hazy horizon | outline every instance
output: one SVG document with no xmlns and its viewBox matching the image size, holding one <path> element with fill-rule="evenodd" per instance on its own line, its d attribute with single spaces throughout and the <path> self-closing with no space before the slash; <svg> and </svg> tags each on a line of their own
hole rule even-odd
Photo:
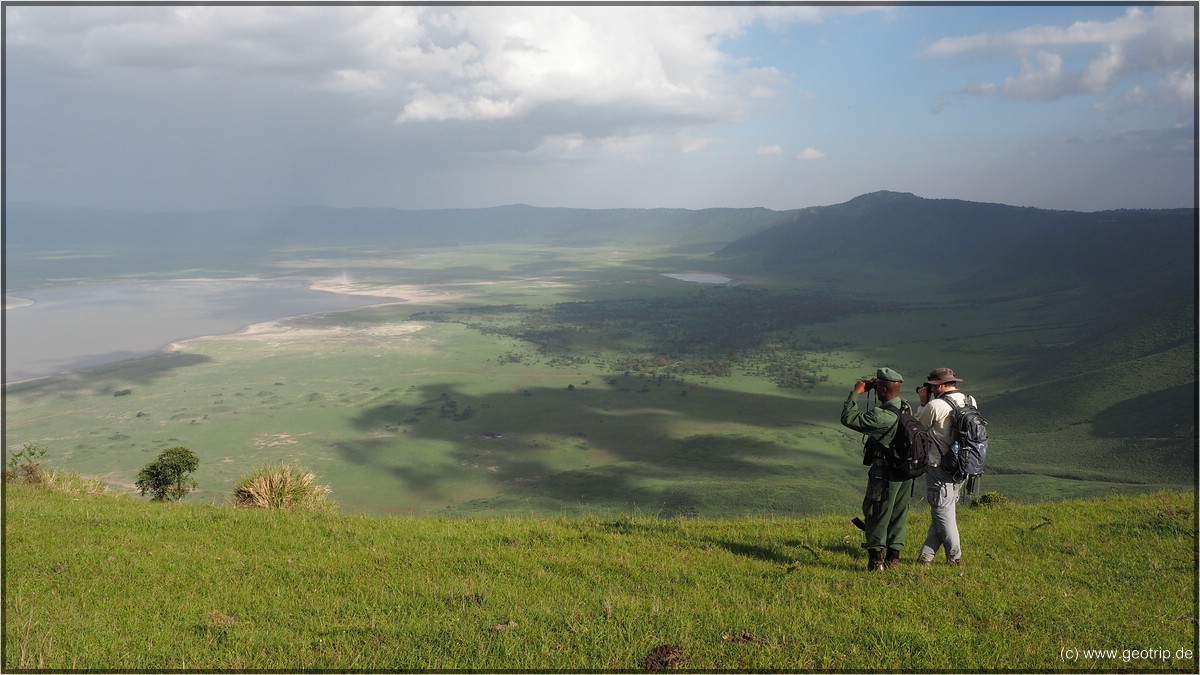
<svg viewBox="0 0 1200 675">
<path fill-rule="evenodd" d="M 676 211 L 737 210 L 763 209 L 779 213 L 816 207 L 835 206 L 865 195 L 881 192 L 898 192 L 884 188 L 880 190 L 853 196 L 838 202 L 818 202 L 785 209 L 776 209 L 760 206 L 735 207 L 715 206 L 689 208 L 685 207 L 623 207 L 619 206 L 601 207 L 573 207 L 551 206 L 520 202 L 492 204 L 466 207 L 449 206 L 432 208 L 412 208 L 385 206 L 353 205 L 342 206 L 316 203 L 283 204 L 271 207 L 168 209 L 113 208 L 88 204 L 53 204 L 35 201 L 9 201 L 9 205 L 19 205 L 39 208 L 91 210 L 145 215 L 268 212 L 307 209 L 405 211 L 415 212 L 430 211 L 482 211 L 515 207 L 551 210 L 600 211 L 642 211 L 665 210 Z M 1134 207 L 1116 206 L 1100 209 L 1052 209 L 1040 207 L 1026 207 L 1046 210 L 1073 211 L 1081 213 L 1127 210 L 1166 211 L 1181 209 L 1193 209 L 1198 206 L 1194 203 L 1180 206 L 1148 207 Z M 1019 204 L 961 199 L 953 196 L 929 197 L 919 194 L 913 194 L 916 198 L 955 201 L 1023 207 Z"/>
</svg>

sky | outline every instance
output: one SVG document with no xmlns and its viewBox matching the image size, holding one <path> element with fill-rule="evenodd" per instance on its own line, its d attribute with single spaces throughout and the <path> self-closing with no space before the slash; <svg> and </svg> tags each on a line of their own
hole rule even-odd
<svg viewBox="0 0 1200 675">
<path fill-rule="evenodd" d="M 548 207 L 605 208 L 763 207 L 782 210 L 840 203 L 874 190 L 1067 210 L 1192 207 L 1196 204 L 1196 2 L 1172 5 L 996 5 L 540 6 L 6 5 L 4 9 L 5 200 L 141 211 L 195 211 L 312 205 L 416 209 L 484 207 L 519 203 Z"/>
</svg>

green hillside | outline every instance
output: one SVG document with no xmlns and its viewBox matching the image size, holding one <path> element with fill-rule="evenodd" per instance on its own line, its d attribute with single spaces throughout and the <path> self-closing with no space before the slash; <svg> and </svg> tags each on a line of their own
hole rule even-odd
<svg viewBox="0 0 1200 675">
<path fill-rule="evenodd" d="M 6 495 L 3 670 L 9 672 L 37 670 L 502 671 L 838 671 L 1197 672 L 1196 513 L 1194 492 L 961 509 L 965 565 L 907 565 L 884 573 L 867 574 L 860 534 L 843 518 L 696 520 L 646 517 L 465 519 L 349 516 L 324 513 L 290 513 L 187 504 L 149 504 L 132 498 L 72 495 L 8 483 Z M 915 509 L 909 532 L 922 533 L 929 522 L 926 509 Z"/>
<path fill-rule="evenodd" d="M 1131 480 L 1147 476 L 1196 476 L 1196 361 L 1194 301 L 1182 293 L 1176 298 L 1166 299 L 1117 320 L 1109 320 L 1078 341 L 1038 355 L 1028 366 L 1030 373 L 1039 373 L 1041 377 L 1030 377 L 1027 385 L 997 397 L 988 408 L 1000 417 L 1023 420 L 1015 431 L 1019 439 L 1011 448 L 1009 471 L 1069 476 L 1126 476 Z"/>
</svg>

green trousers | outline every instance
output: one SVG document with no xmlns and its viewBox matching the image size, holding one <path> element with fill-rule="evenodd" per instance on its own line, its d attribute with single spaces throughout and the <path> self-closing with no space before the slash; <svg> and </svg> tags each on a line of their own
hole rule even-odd
<svg viewBox="0 0 1200 675">
<path fill-rule="evenodd" d="M 882 549 L 886 548 L 902 550 L 906 542 L 908 508 L 914 487 L 914 479 L 896 481 L 887 479 L 885 466 L 877 463 L 871 467 L 868 476 L 868 484 L 863 503 L 863 511 L 866 528 L 866 549 Z"/>
</svg>

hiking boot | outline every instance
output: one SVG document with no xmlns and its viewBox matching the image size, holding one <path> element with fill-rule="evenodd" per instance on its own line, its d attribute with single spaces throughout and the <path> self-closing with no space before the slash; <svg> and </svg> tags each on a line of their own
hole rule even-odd
<svg viewBox="0 0 1200 675">
<path fill-rule="evenodd" d="M 891 569 L 895 569 L 900 567 L 900 551 L 895 549 L 888 549 L 887 555 L 885 561 L 886 568 Z"/>
<path fill-rule="evenodd" d="M 885 562 L 883 558 L 883 551 L 879 549 L 869 549 L 868 551 L 869 557 L 867 569 L 869 572 L 882 571 L 886 569 Z"/>
<path fill-rule="evenodd" d="M 952 565 L 953 566 L 962 566 L 962 561 L 960 557 L 959 559 L 949 560 L 948 559 L 948 564 Z"/>
</svg>

